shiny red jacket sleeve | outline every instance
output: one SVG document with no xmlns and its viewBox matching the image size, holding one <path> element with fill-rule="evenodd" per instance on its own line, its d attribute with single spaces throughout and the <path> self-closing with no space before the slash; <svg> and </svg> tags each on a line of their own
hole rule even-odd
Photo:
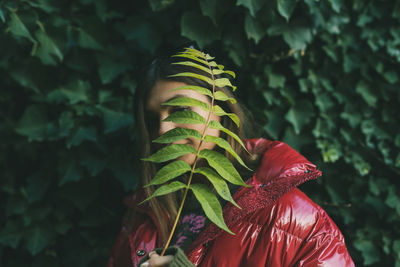
<svg viewBox="0 0 400 267">
<path fill-rule="evenodd" d="M 334 267 L 338 266 L 345 267 L 351 267 L 355 266 L 346 248 L 344 237 L 336 225 L 323 209 L 313 202 L 304 194 L 300 190 L 296 189 L 282 197 L 277 203 L 277 210 L 278 218 L 275 222 L 275 226 L 284 231 L 286 235 L 293 235 L 299 240 L 285 246 L 289 247 L 294 246 L 287 254 L 288 258 L 286 262 L 290 262 L 297 267 L 316 267 L 314 266 Z M 284 251 L 283 242 L 280 242 L 281 249 Z M 284 214 L 290 214 L 290 216 L 284 216 Z M 285 221 L 285 217 L 290 219 Z M 298 243 L 297 247 L 294 243 Z"/>
<path fill-rule="evenodd" d="M 353 267 L 354 264 L 350 256 L 347 251 L 344 241 L 331 236 L 328 236 L 321 239 L 317 239 L 308 241 L 309 244 L 304 247 L 304 250 L 308 250 L 307 252 L 295 267 L 313 267 L 317 266 L 332 267 L 340 266 L 345 267 Z"/>
</svg>

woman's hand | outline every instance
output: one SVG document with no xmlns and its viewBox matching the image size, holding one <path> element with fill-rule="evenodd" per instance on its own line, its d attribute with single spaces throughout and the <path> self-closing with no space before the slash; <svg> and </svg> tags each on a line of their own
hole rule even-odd
<svg viewBox="0 0 400 267">
<path fill-rule="evenodd" d="M 140 265 L 140 267 L 165 267 L 173 260 L 173 256 L 169 255 L 165 256 L 161 256 L 156 253 L 158 252 L 152 251 L 149 254 L 149 260 L 148 260 Z"/>
</svg>

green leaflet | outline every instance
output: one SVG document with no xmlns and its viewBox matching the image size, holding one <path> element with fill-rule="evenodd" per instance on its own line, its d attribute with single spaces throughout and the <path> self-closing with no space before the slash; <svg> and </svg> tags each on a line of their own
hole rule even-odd
<svg viewBox="0 0 400 267">
<path fill-rule="evenodd" d="M 206 54 L 196 49 L 190 48 L 185 48 L 185 51 L 183 52 L 177 53 L 180 54 L 192 54 L 198 56 L 196 57 L 200 57 L 206 60 L 212 60 L 215 58 L 209 55 L 210 54 Z"/>
<path fill-rule="evenodd" d="M 295 0 L 277 0 L 277 5 L 279 14 L 285 18 L 287 22 L 290 18 L 296 6 L 297 1 Z"/>
<path fill-rule="evenodd" d="M 227 101 L 227 100 L 231 102 L 233 104 L 237 102 L 234 98 L 231 98 L 227 96 L 224 92 L 220 91 L 216 91 L 214 94 L 214 98 L 217 100 L 222 101 Z"/>
<path fill-rule="evenodd" d="M 210 168 L 206 167 L 199 167 L 201 168 L 196 168 L 194 172 L 197 173 L 201 174 L 207 178 L 213 185 L 219 195 L 224 199 L 230 202 L 237 207 L 240 208 L 237 204 L 233 199 L 230 192 L 229 188 L 226 182 L 222 179 L 220 175 L 219 175 L 214 171 Z"/>
<path fill-rule="evenodd" d="M 196 130 L 177 127 L 166 132 L 162 135 L 153 141 L 153 142 L 158 143 L 172 143 L 179 140 L 192 137 L 197 139 L 201 139 L 201 134 L 197 131 Z"/>
<path fill-rule="evenodd" d="M 217 65 L 218 69 L 214 69 L 210 70 L 210 68 L 208 68 L 202 65 L 189 61 L 183 61 L 185 62 L 181 62 L 171 63 L 173 64 L 189 66 L 194 67 L 203 71 L 211 75 L 217 75 L 224 74 L 224 73 L 229 75 L 235 78 L 236 75 L 235 74 L 233 71 L 223 70 L 224 66 L 222 65 Z"/>
<path fill-rule="evenodd" d="M 217 79 L 213 82 L 215 82 L 215 86 L 223 88 L 221 87 L 231 87 L 234 92 L 236 90 L 236 86 L 233 86 L 230 81 L 229 79 L 225 78 L 219 78 L 221 79 Z"/>
<path fill-rule="evenodd" d="M 193 98 L 187 97 L 177 97 L 179 98 L 175 98 L 163 103 L 162 105 L 165 106 L 180 106 L 195 107 L 199 107 L 204 110 L 209 112 L 210 108 L 209 104 L 206 103 Z"/>
<path fill-rule="evenodd" d="M 177 181 L 173 181 L 175 182 L 171 182 L 170 184 L 164 185 L 160 187 L 156 190 L 154 192 L 151 196 L 147 198 L 139 204 L 139 205 L 147 201 L 152 198 L 168 194 L 179 190 L 186 187 L 186 185 L 181 182 Z"/>
<path fill-rule="evenodd" d="M 225 71 L 224 72 L 223 67 L 222 65 L 222 69 L 216 69 L 212 70 L 212 73 L 215 75 L 219 75 L 224 73 L 228 74 L 234 78 L 236 77 L 235 73 L 232 71 Z"/>
<path fill-rule="evenodd" d="M 224 221 L 222 213 L 222 209 L 220 204 L 216 196 L 212 192 L 210 188 L 203 184 L 193 184 L 189 186 L 193 192 L 196 198 L 200 203 L 207 217 L 214 223 L 219 227 L 231 234 L 234 235 L 234 233 L 230 231 Z"/>
<path fill-rule="evenodd" d="M 36 39 L 35 41 L 29 31 L 19 17 L 15 12 L 11 12 L 10 16 L 11 18 L 10 22 L 9 23 L 9 29 L 13 35 L 18 36 L 24 37 L 30 40 L 31 42 L 36 43 Z"/>
<path fill-rule="evenodd" d="M 173 57 L 181 57 L 191 59 L 201 63 L 207 66 L 210 65 L 212 68 L 213 66 L 213 64 L 209 64 L 213 62 L 208 62 L 205 60 L 199 58 L 190 54 L 186 53 L 181 53 L 179 54 L 173 55 Z M 214 62 L 216 67 L 217 64 Z"/>
<path fill-rule="evenodd" d="M 177 65 L 182 65 L 194 67 L 212 75 L 212 73 L 210 69 L 201 65 L 195 63 L 190 61 L 183 61 L 185 62 L 181 62 L 171 63 Z"/>
<path fill-rule="evenodd" d="M 210 85 L 214 85 L 214 81 L 210 78 L 202 75 L 190 72 L 182 72 L 184 73 L 180 73 L 168 76 L 169 77 L 190 77 L 199 79 L 204 81 L 210 84 Z"/>
<path fill-rule="evenodd" d="M 228 113 L 223 110 L 220 106 L 216 105 L 214 105 L 213 108 L 213 113 L 218 116 L 229 116 L 235 124 L 239 127 L 239 119 L 237 115 L 233 113 Z"/>
<path fill-rule="evenodd" d="M 168 161 L 179 157 L 189 153 L 196 153 L 196 150 L 191 146 L 183 144 L 173 144 L 159 150 L 155 153 L 148 157 L 143 159 L 142 160 L 154 162 L 159 163 Z"/>
<path fill-rule="evenodd" d="M 182 124 L 204 124 L 207 122 L 206 121 L 202 116 L 195 112 L 187 110 L 183 111 L 177 111 L 173 113 L 165 119 L 162 121 L 169 121 Z"/>
<path fill-rule="evenodd" d="M 153 185 L 157 185 L 165 183 L 191 170 L 191 166 L 187 163 L 183 161 L 179 160 L 172 162 L 160 169 L 150 183 L 143 187 L 147 187 Z"/>
<path fill-rule="evenodd" d="M 212 97 L 212 93 L 211 90 L 208 89 L 203 87 L 190 85 L 186 85 L 184 86 L 178 87 L 170 90 L 170 91 L 187 90 L 192 90 L 204 95 L 208 95 L 206 96 Z"/>
<path fill-rule="evenodd" d="M 204 139 L 205 142 L 212 142 L 216 144 L 220 147 L 224 149 L 230 153 L 241 165 L 250 170 L 252 170 L 246 166 L 246 165 L 237 153 L 236 153 L 228 142 L 222 138 L 213 136 L 206 135 Z"/>
<path fill-rule="evenodd" d="M 248 151 L 241 139 L 234 133 L 232 132 L 228 129 L 224 127 L 217 121 L 210 121 L 209 126 L 210 128 L 217 129 L 224 132 L 229 135 L 233 138 L 248 152 Z"/>
<path fill-rule="evenodd" d="M 238 185 L 247 186 L 242 179 L 240 175 L 234 167 L 232 163 L 223 155 L 215 151 L 206 149 L 204 149 L 199 152 L 199 157 L 206 159 L 209 165 L 215 169 L 224 179 L 234 184 Z"/>
</svg>

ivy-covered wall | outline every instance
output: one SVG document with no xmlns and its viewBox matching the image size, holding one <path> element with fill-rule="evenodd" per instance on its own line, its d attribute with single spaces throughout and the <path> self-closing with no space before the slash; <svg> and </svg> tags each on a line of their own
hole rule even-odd
<svg viewBox="0 0 400 267">
<path fill-rule="evenodd" d="M 400 2 L 393 0 L 374 1 L 370 0 L 276 0 L 155 0 L 143 1 L 79 0 L 26 0 L 22 1 L 2 0 L 0 4 L 0 218 L 0 266 L 104 266 L 113 240 L 117 234 L 124 209 L 121 199 L 137 186 L 138 176 L 135 159 L 137 145 L 133 133 L 133 96 L 141 70 L 157 55 L 193 40 L 203 49 L 238 74 L 238 97 L 253 113 L 256 120 L 270 138 L 283 140 L 300 151 L 319 166 L 325 175 L 316 181 L 309 182 L 301 188 L 328 212 L 344 233 L 349 250 L 357 266 L 400 266 L 400 80 Z"/>
</svg>

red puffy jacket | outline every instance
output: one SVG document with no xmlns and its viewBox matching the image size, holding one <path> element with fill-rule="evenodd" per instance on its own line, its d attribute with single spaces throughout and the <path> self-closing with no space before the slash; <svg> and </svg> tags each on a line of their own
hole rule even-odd
<svg viewBox="0 0 400 267">
<path fill-rule="evenodd" d="M 198 237 L 186 252 L 189 259 L 197 266 L 217 267 L 272 266 L 330 266 L 334 267 L 355 266 L 346 248 L 343 236 L 340 231 L 324 210 L 312 201 L 296 187 L 307 180 L 314 179 L 321 175 L 315 166 L 294 150 L 284 143 L 276 141 L 268 141 L 264 139 L 252 139 L 245 142 L 250 152 L 264 154 L 260 166 L 254 174 L 247 182 L 253 186 L 249 188 L 242 187 L 234 194 L 233 198 L 242 209 L 238 209 L 229 203 L 225 205 L 223 212 L 227 227 L 237 235 L 230 235 L 211 223 Z M 156 221 L 149 207 L 135 207 L 139 200 L 136 194 L 125 200 L 126 204 L 137 211 L 133 215 L 129 213 L 125 218 L 122 229 L 114 245 L 107 267 L 136 266 L 138 261 L 145 255 L 156 247 L 161 247 L 162 243 L 158 234 Z"/>
</svg>

